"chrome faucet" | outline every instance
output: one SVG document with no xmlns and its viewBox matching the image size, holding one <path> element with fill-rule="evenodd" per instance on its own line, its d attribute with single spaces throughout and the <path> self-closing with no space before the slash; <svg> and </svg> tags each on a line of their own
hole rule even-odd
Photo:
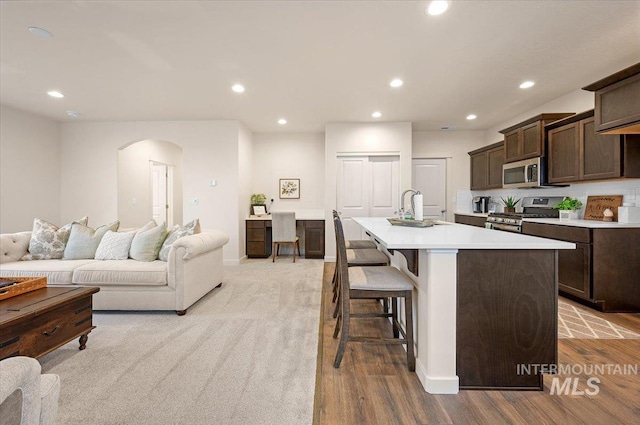
<svg viewBox="0 0 640 425">
<path fill-rule="evenodd" d="M 413 189 L 406 189 L 401 195 L 400 204 L 400 208 L 398 212 L 399 217 L 402 219 L 406 218 L 405 217 L 405 207 L 404 209 L 405 201 L 405 195 L 410 192 L 412 193 L 411 200 L 410 198 L 411 204 L 411 210 L 412 216 L 415 216 L 415 209 L 414 198 L 413 200 L 414 195 L 420 194 L 420 192 Z"/>
</svg>

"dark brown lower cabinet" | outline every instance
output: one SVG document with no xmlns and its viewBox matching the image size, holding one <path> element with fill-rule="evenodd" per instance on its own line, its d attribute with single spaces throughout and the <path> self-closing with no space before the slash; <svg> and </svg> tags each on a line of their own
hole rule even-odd
<svg viewBox="0 0 640 425">
<path fill-rule="evenodd" d="M 589 306 L 605 312 L 640 312 L 640 240 L 640 228 L 589 228 L 550 224 L 533 223 L 524 221 L 522 229 L 525 234 L 576 243 L 576 250 L 559 250 L 558 261 L 558 287 L 561 294 Z"/>
<path fill-rule="evenodd" d="M 306 220 L 304 223 L 304 252 L 305 258 L 318 258 L 323 259 L 325 254 L 325 224 L 324 220 Z"/>
<path fill-rule="evenodd" d="M 250 258 L 266 258 L 270 256 L 272 252 L 272 225 L 271 220 L 246 220 L 246 255 Z M 304 258 L 318 258 L 323 259 L 325 254 L 325 227 L 324 220 L 296 220 L 301 240 Z"/>
<path fill-rule="evenodd" d="M 484 227 L 486 221 L 486 217 L 482 216 L 475 216 L 460 214 L 455 214 L 455 223 L 470 225 L 478 227 Z"/>
</svg>

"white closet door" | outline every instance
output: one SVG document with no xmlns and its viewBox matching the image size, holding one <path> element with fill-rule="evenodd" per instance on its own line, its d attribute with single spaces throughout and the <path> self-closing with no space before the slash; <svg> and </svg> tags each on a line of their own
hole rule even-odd
<svg viewBox="0 0 640 425">
<path fill-rule="evenodd" d="M 167 196 L 167 181 L 168 173 L 167 166 L 164 164 L 153 163 L 151 171 L 151 182 L 152 180 L 151 189 L 152 193 L 151 197 L 152 209 L 152 217 L 159 225 L 163 224 L 167 225 L 167 211 L 168 207 Z"/>
<path fill-rule="evenodd" d="M 366 236 L 359 225 L 352 220 L 353 217 L 393 217 L 394 211 L 398 210 L 399 184 L 399 157 L 395 156 L 386 157 L 370 156 L 360 157 L 338 157 L 337 196 L 337 210 L 340 212 L 346 239 L 364 239 Z"/>
<path fill-rule="evenodd" d="M 376 217 L 393 217 L 398 208 L 399 196 L 399 157 L 369 157 L 369 163 L 371 168 L 370 172 L 371 180 L 371 195 L 369 209 L 369 216 Z"/>
<path fill-rule="evenodd" d="M 446 159 L 442 158 L 436 159 L 414 159 L 412 162 L 412 188 L 420 191 L 423 195 L 423 209 L 425 218 L 444 219 L 446 210 Z"/>
</svg>

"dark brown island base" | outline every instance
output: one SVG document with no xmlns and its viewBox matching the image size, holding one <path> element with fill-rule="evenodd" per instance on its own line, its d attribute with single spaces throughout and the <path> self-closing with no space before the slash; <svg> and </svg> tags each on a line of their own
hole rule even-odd
<svg viewBox="0 0 640 425">
<path fill-rule="evenodd" d="M 543 390 L 543 374 L 528 365 L 552 365 L 557 363 L 557 255 L 555 250 L 459 250 L 457 256 L 456 366 L 460 389 L 470 389 Z M 419 273 L 417 266 L 417 250 L 398 250 L 406 257 L 409 270 L 414 274 Z M 518 370 L 532 372 L 518 374 Z"/>
</svg>

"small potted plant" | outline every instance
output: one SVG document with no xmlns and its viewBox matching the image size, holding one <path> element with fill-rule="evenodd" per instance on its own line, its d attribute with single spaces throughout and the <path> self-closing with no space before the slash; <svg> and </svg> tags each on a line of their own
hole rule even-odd
<svg viewBox="0 0 640 425">
<path fill-rule="evenodd" d="M 583 203 L 576 198 L 567 197 L 561 202 L 554 207 L 559 210 L 559 216 L 560 220 L 578 219 L 578 210 L 582 208 Z"/>
<path fill-rule="evenodd" d="M 251 194 L 251 213 L 254 215 L 261 215 L 266 214 L 266 195 L 259 193 L 261 194 Z M 257 209 L 254 207 L 263 207 Z M 258 212 L 255 211 L 258 210 Z"/>
<path fill-rule="evenodd" d="M 502 202 L 504 206 L 504 212 L 511 212 L 511 213 L 515 212 L 515 208 L 518 203 L 520 202 L 521 198 L 516 199 L 512 196 L 510 196 L 505 199 L 506 198 L 501 198 Z"/>
</svg>

